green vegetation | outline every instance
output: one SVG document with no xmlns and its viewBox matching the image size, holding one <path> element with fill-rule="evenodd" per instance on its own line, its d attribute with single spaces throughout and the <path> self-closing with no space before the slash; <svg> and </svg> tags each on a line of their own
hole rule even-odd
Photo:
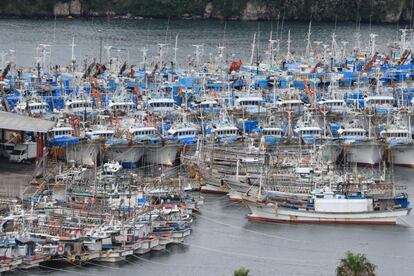
<svg viewBox="0 0 414 276">
<path fill-rule="evenodd" d="M 54 8 L 57 3 L 63 3 L 80 2 L 82 13 L 73 15 L 81 16 L 127 15 L 149 17 L 186 17 L 231 19 L 264 20 L 275 19 L 279 16 L 288 20 L 300 20 L 309 21 L 312 17 L 312 21 L 356 21 L 358 17 L 364 22 L 409 22 L 412 14 L 411 1 L 401 0 L 373 0 L 369 1 L 361 0 L 317 0 L 313 1 L 293 0 L 0 0 L 0 15 L 33 16 L 54 16 Z"/>
<path fill-rule="evenodd" d="M 375 276 L 375 270 L 376 266 L 370 262 L 364 254 L 353 254 L 352 252 L 348 251 L 346 254 L 345 258 L 341 259 L 336 271 L 337 276 Z"/>
<path fill-rule="evenodd" d="M 250 270 L 243 267 L 240 268 L 235 271 L 234 272 L 233 276 L 249 276 Z"/>
</svg>

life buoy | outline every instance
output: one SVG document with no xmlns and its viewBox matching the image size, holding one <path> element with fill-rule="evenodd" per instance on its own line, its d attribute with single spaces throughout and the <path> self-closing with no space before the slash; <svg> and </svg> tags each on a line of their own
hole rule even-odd
<svg viewBox="0 0 414 276">
<path fill-rule="evenodd" d="M 59 244 L 61 245 L 58 245 L 57 250 L 58 254 L 61 255 L 64 253 L 64 249 L 63 245 Z"/>
</svg>

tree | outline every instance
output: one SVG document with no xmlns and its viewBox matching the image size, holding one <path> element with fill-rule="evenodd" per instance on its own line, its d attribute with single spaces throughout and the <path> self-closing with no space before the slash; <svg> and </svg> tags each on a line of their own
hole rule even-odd
<svg viewBox="0 0 414 276">
<path fill-rule="evenodd" d="M 250 270 L 246 268 L 242 267 L 238 269 L 234 271 L 234 272 L 233 276 L 249 276 L 249 274 Z"/>
<path fill-rule="evenodd" d="M 372 264 L 367 258 L 365 254 L 354 254 L 348 250 L 345 257 L 341 259 L 339 264 L 336 269 L 336 275 L 339 276 L 375 276 L 376 265 Z"/>
</svg>

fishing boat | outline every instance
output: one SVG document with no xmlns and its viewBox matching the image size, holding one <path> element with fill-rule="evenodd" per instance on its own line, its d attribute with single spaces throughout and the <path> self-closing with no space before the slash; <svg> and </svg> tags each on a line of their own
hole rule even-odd
<svg viewBox="0 0 414 276">
<path fill-rule="evenodd" d="M 92 101 L 89 99 L 78 99 L 74 98 L 76 99 L 68 99 L 65 103 L 65 110 L 64 108 L 65 113 L 73 115 L 82 116 L 87 116 L 93 113 L 93 108 Z"/>
<path fill-rule="evenodd" d="M 259 135 L 261 135 L 261 142 L 262 144 L 272 146 L 282 142 L 286 141 L 286 139 L 283 135 L 283 131 L 282 128 L 278 127 L 272 127 L 268 126 L 270 127 L 263 127 L 260 131 Z"/>
<path fill-rule="evenodd" d="M 392 163 L 395 165 L 407 167 L 414 167 L 414 150 L 412 136 L 411 131 L 406 127 L 404 127 L 398 124 L 395 124 L 390 127 L 380 132 L 381 137 L 384 138 L 392 155 Z"/>
<path fill-rule="evenodd" d="M 382 160 L 384 149 L 380 142 L 374 140 L 374 139 L 367 136 L 367 132 L 365 129 L 356 127 L 351 127 L 338 130 L 340 137 L 343 141 L 344 149 L 346 151 L 345 154 L 347 154 L 348 162 L 357 164 L 362 165 L 373 166 L 379 164 Z"/>
<path fill-rule="evenodd" d="M 405 216 L 409 214 L 411 209 L 406 194 L 391 197 L 377 198 L 372 198 L 367 196 L 361 192 L 350 192 L 346 194 L 331 191 L 328 187 L 319 192 L 315 192 L 305 201 L 301 201 L 301 205 L 295 206 L 283 206 L 283 204 L 270 202 L 253 202 L 245 201 L 252 213 L 248 215 L 248 219 L 254 221 L 278 222 L 301 223 L 334 224 L 371 224 L 384 225 L 397 223 L 397 218 Z"/>
<path fill-rule="evenodd" d="M 207 134 L 207 138 L 211 137 L 214 143 L 215 142 L 216 143 L 233 144 L 238 142 L 241 141 L 242 137 L 239 133 L 239 129 L 233 124 L 228 121 L 221 121 L 219 122 L 213 122 L 209 128 L 208 126 L 206 130 Z"/>
</svg>

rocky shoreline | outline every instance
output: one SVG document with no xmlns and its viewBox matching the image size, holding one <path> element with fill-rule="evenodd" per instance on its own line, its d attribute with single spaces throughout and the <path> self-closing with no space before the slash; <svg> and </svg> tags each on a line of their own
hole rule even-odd
<svg viewBox="0 0 414 276">
<path fill-rule="evenodd" d="M 28 6 L 24 0 L 3 0 L 0 4 L 0 16 L 18 17 L 114 17 L 126 19 L 159 18 L 204 19 L 236 20 L 249 21 L 282 19 L 292 21 L 341 21 L 357 22 L 358 17 L 361 22 L 390 23 L 409 23 L 413 13 L 410 0 L 374 0 L 370 1 L 356 0 L 352 1 L 332 0 L 307 1 L 301 0 L 171 0 L 167 1 L 159 0 L 142 0 L 138 1 L 124 0 L 102 0 L 98 1 L 84 0 L 35 0 Z"/>
</svg>

